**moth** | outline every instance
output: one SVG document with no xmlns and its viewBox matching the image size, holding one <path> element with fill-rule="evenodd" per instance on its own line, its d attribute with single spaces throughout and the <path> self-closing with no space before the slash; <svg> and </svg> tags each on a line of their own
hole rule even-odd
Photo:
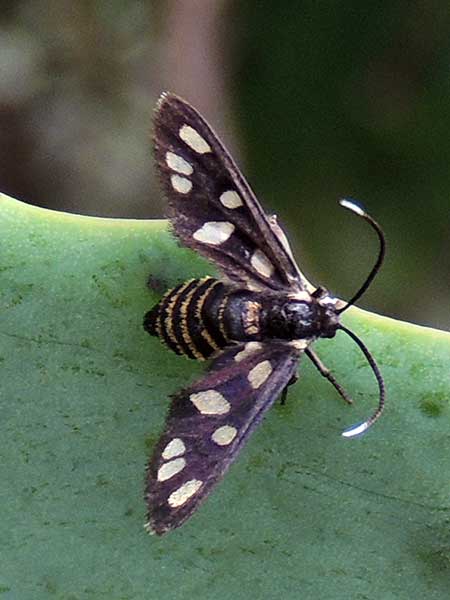
<svg viewBox="0 0 450 600">
<path fill-rule="evenodd" d="M 379 400 L 376 410 L 368 420 L 345 431 L 344 436 L 350 437 L 366 431 L 381 415 L 385 399 L 385 386 L 378 366 L 363 342 L 340 322 L 340 317 L 369 287 L 384 260 L 385 240 L 381 228 L 364 210 L 349 200 L 342 200 L 340 204 L 366 220 L 379 236 L 379 250 L 377 260 L 364 283 L 348 303 L 335 298 L 324 287 L 312 285 L 297 266 L 287 239 L 275 216 L 266 214 L 227 150 L 201 115 L 189 103 L 174 95 L 165 92 L 158 102 L 154 122 L 154 148 L 157 168 L 168 202 L 168 215 L 175 234 L 184 245 L 202 254 L 223 272 L 222 280 L 209 277 L 188 280 L 171 289 L 145 316 L 144 327 L 148 334 L 159 337 L 173 352 L 198 360 L 212 359 L 207 375 L 173 396 L 165 427 L 147 468 L 145 497 L 148 507 L 147 531 L 160 535 L 181 525 L 194 513 L 235 459 L 252 432 L 278 397 L 285 398 L 287 387 L 295 382 L 300 356 L 306 355 L 323 376 L 327 378 L 345 400 L 352 401 L 311 347 L 317 338 L 331 338 L 340 330 L 354 340 L 365 356 L 378 382 Z"/>
</svg>

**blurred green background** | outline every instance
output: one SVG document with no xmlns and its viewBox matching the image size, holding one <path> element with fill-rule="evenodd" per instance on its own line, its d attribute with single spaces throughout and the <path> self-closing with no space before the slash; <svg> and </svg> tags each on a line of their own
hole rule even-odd
<svg viewBox="0 0 450 600">
<path fill-rule="evenodd" d="M 429 1 L 404 2 L 397 0 L 371 2 L 252 1 L 59 1 L 2 1 L 0 19 L 0 190 L 30 203 L 85 214 L 143 218 L 162 217 L 165 204 L 157 185 L 150 152 L 151 112 L 158 96 L 166 88 L 187 98 L 204 114 L 232 150 L 267 209 L 276 211 L 288 230 L 301 265 L 313 281 L 322 283 L 343 298 L 351 295 L 368 270 L 377 247 L 373 235 L 362 223 L 338 207 L 336 200 L 344 195 L 359 199 L 384 227 L 390 247 L 386 267 L 360 306 L 395 317 L 448 329 L 450 325 L 450 3 Z"/>
</svg>

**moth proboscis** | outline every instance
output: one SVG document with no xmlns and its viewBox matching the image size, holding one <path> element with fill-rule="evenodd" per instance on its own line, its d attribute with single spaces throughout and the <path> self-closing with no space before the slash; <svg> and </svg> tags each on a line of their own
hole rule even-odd
<svg viewBox="0 0 450 600">
<path fill-rule="evenodd" d="M 147 530 L 160 535 L 181 525 L 192 515 L 233 461 L 270 406 L 295 380 L 300 355 L 305 354 L 345 400 L 352 401 L 310 346 L 317 338 L 332 338 L 338 331 L 343 331 L 355 341 L 365 356 L 378 382 L 379 402 L 376 410 L 368 420 L 345 431 L 342 435 L 349 437 L 363 433 L 380 417 L 385 402 L 385 386 L 377 364 L 363 342 L 340 322 L 341 314 L 357 301 L 370 285 L 384 260 L 385 242 L 381 228 L 361 207 L 346 199 L 340 204 L 366 220 L 378 235 L 379 249 L 377 259 L 365 281 L 348 303 L 332 296 L 324 287 L 311 285 L 296 263 L 286 237 L 275 216 L 267 216 L 242 174 L 218 137 L 195 109 L 179 97 L 165 92 L 160 98 L 155 115 L 154 148 L 157 167 L 168 201 L 168 215 L 174 231 L 183 244 L 205 256 L 224 273 L 224 280 L 208 277 L 186 281 L 171 289 L 145 316 L 144 327 L 152 335 L 157 336 L 174 352 L 199 360 L 213 359 L 205 376 L 177 394 L 172 400 L 164 431 L 157 444 L 147 469 L 146 496 L 148 511 Z"/>
</svg>

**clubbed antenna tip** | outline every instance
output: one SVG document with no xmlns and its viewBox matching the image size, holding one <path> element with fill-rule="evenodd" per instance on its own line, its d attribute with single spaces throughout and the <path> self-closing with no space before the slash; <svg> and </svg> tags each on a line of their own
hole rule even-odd
<svg viewBox="0 0 450 600">
<path fill-rule="evenodd" d="M 348 438 L 356 437 L 363 434 L 370 426 L 370 423 L 367 421 L 364 422 L 353 426 L 342 432 L 341 436 Z"/>
<path fill-rule="evenodd" d="M 362 434 L 378 420 L 384 409 L 386 392 L 384 381 L 376 361 L 362 341 L 351 330 L 340 324 L 339 329 L 348 335 L 358 346 L 366 358 L 375 376 L 379 390 L 379 398 L 378 405 L 371 417 L 362 423 L 353 426 L 345 430 L 342 435 L 347 438 L 355 437 Z"/>
<path fill-rule="evenodd" d="M 352 201 L 351 201 L 347 199 L 340 199 L 339 204 L 343 207 L 348 209 L 362 217 L 366 214 L 364 210 L 358 205 Z"/>
</svg>

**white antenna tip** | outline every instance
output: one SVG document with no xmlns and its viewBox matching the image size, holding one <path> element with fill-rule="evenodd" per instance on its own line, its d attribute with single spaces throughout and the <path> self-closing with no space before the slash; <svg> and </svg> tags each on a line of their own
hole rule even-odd
<svg viewBox="0 0 450 600">
<path fill-rule="evenodd" d="M 360 216 L 365 216 L 365 212 L 360 206 L 349 200 L 345 199 L 340 199 L 339 204 L 345 208 L 346 208 L 359 215 Z"/>
<path fill-rule="evenodd" d="M 340 434 L 344 437 L 349 438 L 358 436 L 362 434 L 370 427 L 370 423 L 367 421 L 363 422 L 363 423 L 353 426 Z"/>
</svg>

